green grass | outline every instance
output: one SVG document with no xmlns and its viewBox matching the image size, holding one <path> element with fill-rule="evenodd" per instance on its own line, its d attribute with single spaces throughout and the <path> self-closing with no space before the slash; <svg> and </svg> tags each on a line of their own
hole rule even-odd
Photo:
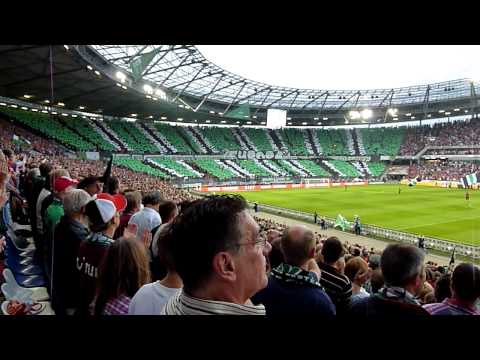
<svg viewBox="0 0 480 360">
<path fill-rule="evenodd" d="M 346 217 L 349 221 L 353 221 L 353 216 L 359 214 L 362 224 L 369 224 L 416 234 L 421 234 L 437 238 L 470 245 L 480 245 L 480 192 L 470 190 L 470 200 L 466 202 L 464 190 L 458 189 L 451 189 L 401 186 L 401 195 L 398 194 L 399 185 L 372 185 L 368 186 L 351 186 L 345 191 L 344 187 L 315 189 L 273 190 L 246 192 L 239 193 L 250 201 L 311 213 L 315 211 L 319 214 L 335 218 L 339 213 Z"/>
</svg>

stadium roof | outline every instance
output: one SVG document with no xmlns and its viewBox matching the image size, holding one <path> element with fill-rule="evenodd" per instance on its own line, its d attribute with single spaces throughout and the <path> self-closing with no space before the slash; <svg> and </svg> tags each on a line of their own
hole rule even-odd
<svg viewBox="0 0 480 360">
<path fill-rule="evenodd" d="M 254 107 L 292 109 L 315 109 L 336 110 L 367 107 L 372 108 L 418 104 L 424 102 L 427 95 L 430 102 L 469 98 L 472 94 L 471 80 L 461 79 L 438 83 L 387 89 L 351 90 L 304 89 L 274 86 L 247 79 L 225 70 L 206 59 L 194 45 L 91 45 L 95 50 L 108 61 L 128 72 L 132 72 L 132 64 L 142 58 L 148 57 L 148 63 L 141 70 L 141 78 L 154 82 L 160 86 L 170 90 L 175 100 L 182 96 L 189 95 L 200 98 L 208 98 L 231 106 L 245 104 Z"/>
<path fill-rule="evenodd" d="M 478 84 L 465 79 L 433 84 L 392 89 L 360 90 L 321 90 L 297 89 L 273 86 L 246 79 L 222 69 L 204 58 L 194 45 L 185 45 L 0 45 L 0 96 L 25 100 L 44 106 L 62 103 L 64 108 L 117 117 L 128 117 L 132 114 L 137 114 L 136 119 L 235 125 L 264 125 L 267 117 L 267 108 L 282 108 L 287 110 L 287 125 L 322 126 L 362 123 L 379 123 L 431 118 L 433 113 L 448 117 L 450 113 L 478 113 Z M 348 114 L 352 110 L 361 110 L 366 108 L 371 109 L 373 114 L 370 119 L 351 119 Z M 396 115 L 388 114 L 387 108 L 398 108 Z"/>
</svg>

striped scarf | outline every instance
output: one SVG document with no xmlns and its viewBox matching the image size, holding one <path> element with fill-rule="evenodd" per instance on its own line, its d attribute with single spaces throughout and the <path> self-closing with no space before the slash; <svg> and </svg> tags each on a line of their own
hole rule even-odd
<svg viewBox="0 0 480 360">
<path fill-rule="evenodd" d="M 280 265 L 271 271 L 271 276 L 284 282 L 289 283 L 293 283 L 301 285 L 307 285 L 315 287 L 323 288 L 320 284 L 316 274 L 312 272 L 307 271 L 295 266 L 290 265 L 285 263 L 281 263 Z"/>
<path fill-rule="evenodd" d="M 390 286 L 391 287 L 384 287 L 380 289 L 376 295 L 381 298 L 385 300 L 390 300 L 402 302 L 409 304 L 416 305 L 420 306 L 421 305 L 417 299 L 410 293 L 403 288 Z"/>
<path fill-rule="evenodd" d="M 161 312 L 162 315 L 266 315 L 265 307 L 262 305 L 241 305 L 233 303 L 218 301 L 200 299 L 189 296 L 182 291 L 170 299 Z"/>
</svg>

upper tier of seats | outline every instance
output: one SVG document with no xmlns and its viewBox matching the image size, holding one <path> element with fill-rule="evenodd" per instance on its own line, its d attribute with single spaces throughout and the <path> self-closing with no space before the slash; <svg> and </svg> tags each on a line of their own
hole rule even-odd
<svg viewBox="0 0 480 360">
<path fill-rule="evenodd" d="M 305 145 L 305 140 L 302 129 L 290 128 L 285 128 L 277 131 L 277 134 L 279 134 L 286 145 L 290 153 L 294 155 L 309 155 L 309 154 Z"/>
<path fill-rule="evenodd" d="M 92 143 L 97 145 L 98 149 L 104 151 L 114 151 L 116 150 L 114 146 L 103 138 L 86 120 L 80 117 L 72 119 L 65 119 L 64 121 L 70 128 L 74 130 L 82 136 L 87 139 Z"/>
<path fill-rule="evenodd" d="M 317 137 L 323 152 L 322 155 L 348 155 L 347 145 L 347 138 L 345 130 L 337 129 L 326 130 L 322 129 L 314 129 L 314 133 L 316 137 Z"/>
<path fill-rule="evenodd" d="M 269 142 L 267 133 L 265 129 L 253 128 L 242 128 L 243 131 L 248 137 L 256 148 L 260 151 L 272 151 L 273 149 L 271 143 Z"/>
<path fill-rule="evenodd" d="M 137 128 L 133 122 L 119 121 L 112 120 L 114 121 L 106 121 L 106 123 L 127 145 L 136 152 L 145 153 L 158 153 L 159 149 Z"/>
<path fill-rule="evenodd" d="M 42 113 L 28 111 L 9 108 L 1 108 L 0 111 L 9 116 L 17 120 L 25 126 L 30 128 L 41 134 L 47 138 L 57 141 L 73 149 L 80 151 L 87 151 L 96 150 L 96 145 L 95 145 L 84 139 L 67 127 L 62 124 L 55 118 Z"/>
<path fill-rule="evenodd" d="M 398 154 L 405 132 L 405 128 L 372 128 L 368 129 L 360 129 L 363 143 L 365 149 L 366 155 L 385 155 L 394 156 Z"/>
<path fill-rule="evenodd" d="M 241 150 L 240 146 L 237 142 L 230 128 L 212 127 L 199 127 L 198 129 L 201 134 L 206 138 L 214 148 L 215 152 L 219 153 L 223 153 L 228 150 Z"/>
<path fill-rule="evenodd" d="M 191 177 L 195 178 L 199 177 L 198 174 L 194 173 L 193 171 L 177 161 L 172 159 L 166 158 L 157 158 L 153 159 L 149 159 L 160 165 L 168 168 L 173 170 L 180 175 L 184 177 Z"/>
</svg>

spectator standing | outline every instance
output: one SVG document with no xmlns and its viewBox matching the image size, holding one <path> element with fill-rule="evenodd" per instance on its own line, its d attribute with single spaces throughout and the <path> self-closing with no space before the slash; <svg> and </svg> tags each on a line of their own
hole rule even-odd
<svg viewBox="0 0 480 360">
<path fill-rule="evenodd" d="M 271 271 L 267 286 L 252 297 L 252 303 L 265 305 L 267 315 L 335 315 L 335 307 L 329 297 L 325 292 L 319 282 L 320 270 L 314 259 L 316 242 L 313 232 L 304 226 L 293 226 L 285 231 L 281 239 L 281 248 L 286 260 Z"/>
<path fill-rule="evenodd" d="M 455 268 L 451 277 L 451 285 L 452 297 L 444 299 L 442 302 L 424 305 L 424 308 L 432 315 L 480 315 L 480 313 L 476 307 L 477 303 L 480 298 L 480 269 L 475 265 L 467 263 L 462 263 Z"/>
<path fill-rule="evenodd" d="M 120 218 L 120 224 L 115 233 L 114 239 L 120 238 L 119 237 L 123 236 L 124 231 L 130 219 L 133 215 L 140 210 L 142 199 L 141 193 L 138 191 L 133 191 L 125 193 L 125 197 L 127 202 L 127 205 L 125 209 Z"/>
<path fill-rule="evenodd" d="M 143 201 L 144 208 L 140 211 L 132 215 L 130 219 L 128 224 L 135 224 L 137 229 L 136 238 L 140 241 L 145 231 L 151 232 L 157 226 L 161 225 L 162 221 L 159 212 L 159 207 L 162 201 L 163 200 L 159 191 L 155 191 L 149 193 L 144 196 Z"/>
<path fill-rule="evenodd" d="M 340 240 L 336 237 L 329 237 L 324 243 L 321 252 L 323 258 L 323 262 L 319 262 L 319 267 L 322 273 L 320 280 L 320 283 L 335 305 L 337 314 L 344 314 L 349 307 L 352 294 L 352 285 L 349 279 L 344 275 L 345 261 L 345 250 Z"/>
<path fill-rule="evenodd" d="M 146 250 L 136 239 L 123 237 L 113 242 L 108 248 L 99 270 L 98 279 L 96 290 L 96 296 L 94 302 L 94 315 L 126 315 L 132 298 L 139 288 L 150 281 L 150 275 Z"/>
<path fill-rule="evenodd" d="M 88 223 L 85 214 L 85 206 L 93 199 L 86 191 L 79 189 L 75 189 L 65 195 L 63 202 L 65 214 L 61 219 L 55 229 L 53 245 L 52 282 L 51 297 L 52 307 L 57 315 L 73 315 L 76 309 L 77 305 L 79 281 L 79 275 L 76 266 L 76 259 L 80 243 L 86 239 L 89 234 Z"/>
<path fill-rule="evenodd" d="M 167 272 L 165 277 L 158 281 L 142 286 L 132 299 L 129 309 L 129 315 L 160 315 L 163 308 L 170 298 L 178 294 L 181 290 L 183 283 L 175 268 L 173 260 L 167 245 L 169 241 L 175 241 L 175 239 L 167 239 L 172 234 L 168 231 L 169 223 L 159 229 L 158 246 L 158 258 L 165 267 Z"/>
<path fill-rule="evenodd" d="M 423 287 L 425 280 L 424 252 L 415 246 L 402 244 L 393 244 L 388 246 L 382 253 L 380 266 L 385 282 L 384 287 L 376 294 L 364 299 L 359 300 L 351 306 L 350 314 L 364 316 L 411 316 L 428 315 L 428 312 L 423 309 L 416 297 Z"/>
<path fill-rule="evenodd" d="M 126 199 L 121 195 L 111 195 L 103 193 L 97 195 L 97 199 L 90 202 L 86 205 L 85 212 L 89 219 L 89 223 L 92 233 L 80 244 L 77 257 L 77 268 L 79 272 L 79 301 L 78 308 L 76 313 L 80 315 L 87 315 L 92 312 L 90 306 L 95 294 L 96 280 L 98 277 L 98 269 L 108 248 L 114 242 L 113 237 L 120 220 L 120 213 L 126 208 Z"/>
</svg>

